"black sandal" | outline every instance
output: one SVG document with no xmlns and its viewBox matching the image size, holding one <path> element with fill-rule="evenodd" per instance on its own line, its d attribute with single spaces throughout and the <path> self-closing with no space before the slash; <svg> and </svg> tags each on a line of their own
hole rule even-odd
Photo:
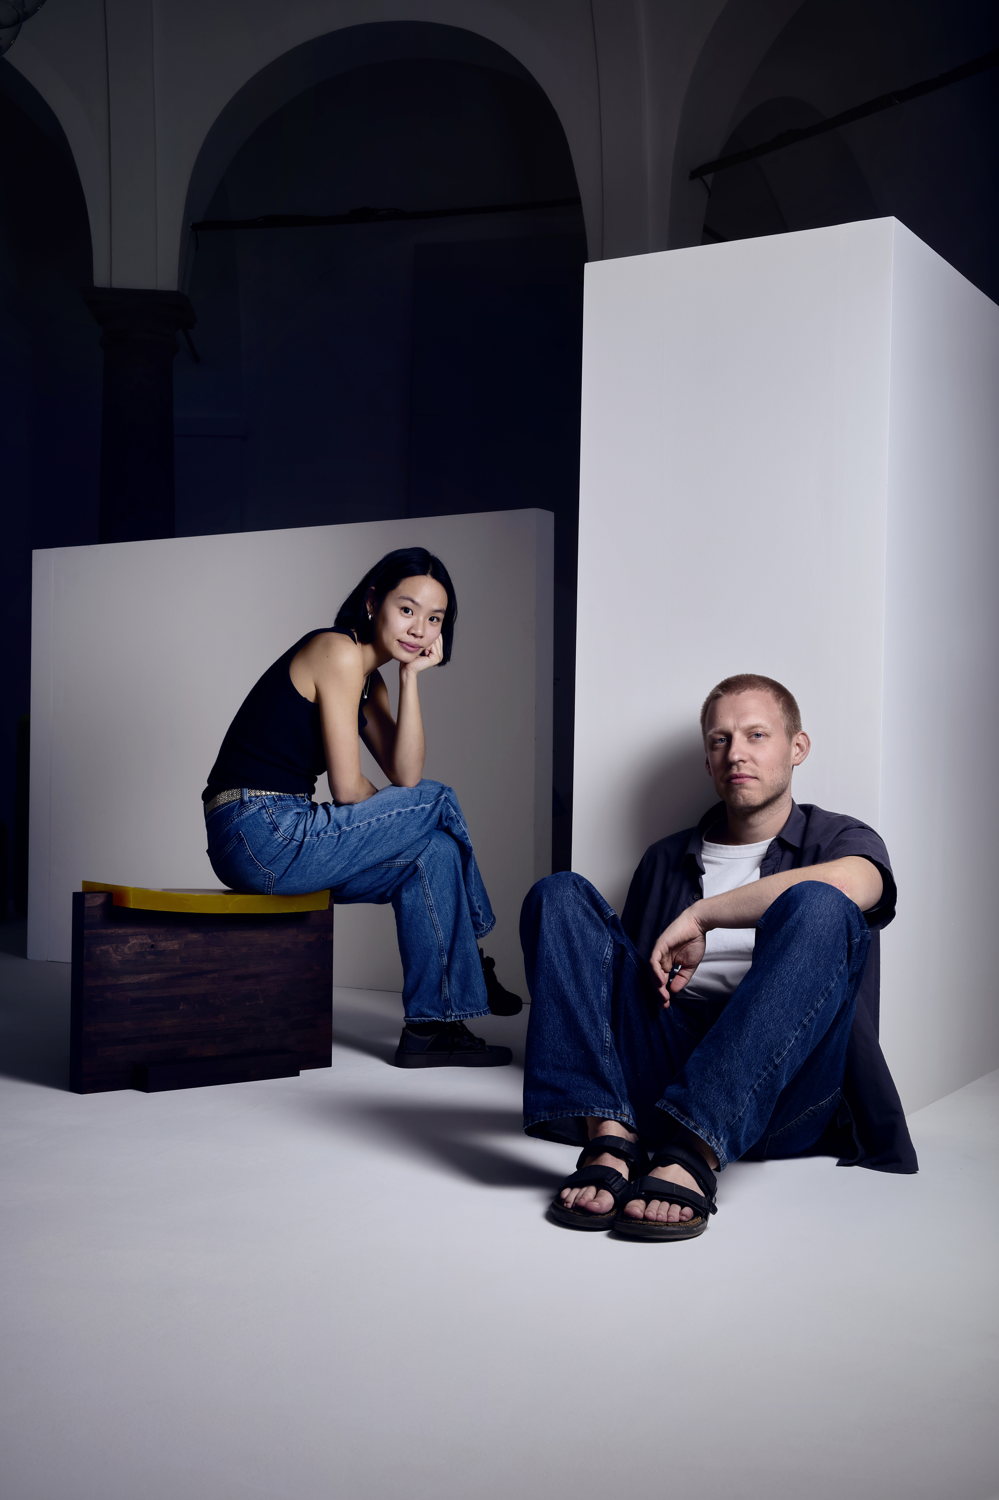
<svg viewBox="0 0 999 1500">
<path fill-rule="evenodd" d="M 587 1142 L 577 1161 L 577 1169 L 564 1180 L 547 1211 L 550 1220 L 566 1226 L 583 1230 L 603 1230 L 611 1227 L 622 1201 L 635 1196 L 634 1185 L 627 1177 L 608 1165 L 583 1165 L 587 1159 L 600 1154 L 612 1154 L 619 1157 L 632 1169 L 644 1165 L 644 1157 L 639 1143 L 619 1136 L 601 1135 Z M 611 1193 L 614 1204 L 612 1209 L 602 1214 L 566 1206 L 561 1200 L 560 1194 L 565 1188 L 592 1186 Z"/>
<path fill-rule="evenodd" d="M 702 1190 L 698 1193 L 661 1179 L 645 1176 L 632 1185 L 627 1199 L 643 1198 L 646 1202 L 661 1201 L 692 1209 L 694 1217 L 671 1223 L 630 1218 L 619 1212 L 614 1219 L 612 1227 L 619 1235 L 652 1241 L 682 1240 L 700 1235 L 707 1227 L 710 1215 L 716 1212 L 715 1198 L 717 1183 L 715 1174 L 699 1154 L 677 1145 L 666 1145 L 655 1150 L 650 1159 L 650 1166 L 679 1165 L 693 1176 Z"/>
</svg>

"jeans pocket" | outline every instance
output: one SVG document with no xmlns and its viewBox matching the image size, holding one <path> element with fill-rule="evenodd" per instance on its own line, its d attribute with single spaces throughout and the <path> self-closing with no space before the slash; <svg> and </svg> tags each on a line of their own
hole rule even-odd
<svg viewBox="0 0 999 1500">
<path fill-rule="evenodd" d="M 261 802 L 258 809 L 259 815 L 269 835 L 285 843 L 301 841 L 308 831 L 308 814 L 313 805 L 309 799 L 288 797 L 277 800 L 266 799 Z"/>
<path fill-rule="evenodd" d="M 256 858 L 242 831 L 237 829 L 235 835 L 220 852 L 216 853 L 209 847 L 209 858 L 215 873 L 222 882 L 233 890 L 258 894 L 273 894 L 276 875 Z"/>
</svg>

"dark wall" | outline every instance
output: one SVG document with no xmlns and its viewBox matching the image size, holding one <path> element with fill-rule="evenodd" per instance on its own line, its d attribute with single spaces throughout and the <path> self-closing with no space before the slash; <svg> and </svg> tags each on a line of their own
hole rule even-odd
<svg viewBox="0 0 999 1500">
<path fill-rule="evenodd" d="M 733 239 L 883 216 L 895 216 L 991 298 L 999 302 L 999 257 L 996 253 L 999 207 L 995 186 L 999 158 L 999 68 L 992 68 L 712 176 L 705 206 L 705 239 Z M 723 157 L 946 73 L 999 48 L 999 7 L 987 0 L 806 0 L 775 42 L 734 107 L 735 127 L 717 154 Z"/>
<path fill-rule="evenodd" d="M 0 61 L 0 136 L 5 148 L 0 182 L 0 409 L 3 437 L 0 473 L 0 616 L 4 638 L 2 710 L 0 714 L 0 920 L 11 908 L 26 909 L 27 719 L 30 702 L 30 589 L 31 549 L 93 542 L 97 535 L 97 520 L 101 361 L 96 329 L 80 293 L 92 280 L 89 224 L 76 170 L 58 124 L 45 105 L 10 65 Z"/>
</svg>

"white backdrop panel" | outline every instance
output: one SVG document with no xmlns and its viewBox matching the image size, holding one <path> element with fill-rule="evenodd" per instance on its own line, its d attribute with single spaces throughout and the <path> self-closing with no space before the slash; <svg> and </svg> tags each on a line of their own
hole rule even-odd
<svg viewBox="0 0 999 1500">
<path fill-rule="evenodd" d="M 470 824 L 499 923 L 488 944 L 509 984 L 523 982 L 516 923 L 520 901 L 532 881 L 550 868 L 551 748 L 551 515 L 529 510 L 46 550 L 34 556 L 29 957 L 69 960 L 70 894 L 86 878 L 159 886 L 218 886 L 206 857 L 200 795 L 223 734 L 245 693 L 268 664 L 301 634 L 330 622 L 340 602 L 377 557 L 400 545 L 423 545 L 441 556 L 453 574 L 459 605 L 454 654 L 448 667 L 421 678 L 428 744 L 426 774 L 456 787 Z M 397 990 L 401 978 L 390 908 L 352 907 L 336 912 L 335 973 L 339 985 Z M 368 760 L 375 784 L 385 781 Z"/>
<path fill-rule="evenodd" d="M 999 505 L 999 308 L 907 230 L 895 225 L 884 650 L 884 744 L 881 825 L 897 866 L 903 895 L 897 920 L 884 944 L 886 980 L 891 1003 L 884 1008 L 882 1036 L 914 1102 L 938 1097 L 999 1065 L 999 1012 L 993 935 L 997 908 L 996 851 L 999 847 L 999 797 L 990 776 L 992 747 L 999 743 L 996 654 L 999 637 Z"/>
<path fill-rule="evenodd" d="M 799 697 L 814 750 L 795 780 L 797 798 L 856 814 L 883 830 L 897 866 L 903 913 L 884 944 L 883 1035 L 906 1105 L 914 1109 L 999 1064 L 999 1023 L 991 996 L 989 930 L 996 798 L 988 800 L 989 847 L 964 853 L 965 874 L 976 892 L 977 927 L 968 931 L 955 865 L 966 842 L 967 802 L 958 750 L 962 730 L 980 714 L 994 640 L 995 591 L 986 582 L 995 547 L 997 309 L 891 219 L 594 264 L 587 268 L 584 343 L 573 863 L 619 905 L 638 857 L 651 840 L 695 820 L 711 798 L 696 726 L 701 699 L 714 682 L 733 672 L 758 671 L 785 681 Z M 926 936 L 938 916 L 962 935 L 950 991 L 961 995 L 959 1018 L 926 976 L 942 956 L 927 953 Z M 927 663 L 949 721 L 935 748 L 926 746 Z M 929 854 L 929 829 L 947 833 L 946 878 Z M 995 733 L 995 709 L 987 706 L 987 733 Z"/>
<path fill-rule="evenodd" d="M 891 259 L 889 230 L 881 222 L 605 262 L 586 268 L 573 862 L 619 902 L 638 857 L 652 838 L 697 818 L 710 796 L 697 734 L 699 704 L 714 682 L 736 671 L 758 671 L 786 681 L 799 698 L 816 745 L 796 784 L 799 799 L 848 808 L 873 821 L 878 811 L 880 732 L 880 595 L 882 590 Z"/>
</svg>

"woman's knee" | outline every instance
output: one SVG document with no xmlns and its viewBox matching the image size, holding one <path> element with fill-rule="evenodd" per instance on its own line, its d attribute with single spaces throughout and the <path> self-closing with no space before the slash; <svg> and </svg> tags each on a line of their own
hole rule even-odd
<svg viewBox="0 0 999 1500">
<path fill-rule="evenodd" d="M 425 844 L 416 857 L 416 863 L 439 870 L 443 868 L 455 868 L 461 865 L 461 852 L 454 838 L 447 832 L 441 829 L 434 829 L 427 836 Z"/>
<path fill-rule="evenodd" d="M 423 778 L 412 790 L 420 794 L 422 800 L 442 800 L 446 799 L 457 802 L 457 798 L 454 789 L 446 784 Z"/>
</svg>

